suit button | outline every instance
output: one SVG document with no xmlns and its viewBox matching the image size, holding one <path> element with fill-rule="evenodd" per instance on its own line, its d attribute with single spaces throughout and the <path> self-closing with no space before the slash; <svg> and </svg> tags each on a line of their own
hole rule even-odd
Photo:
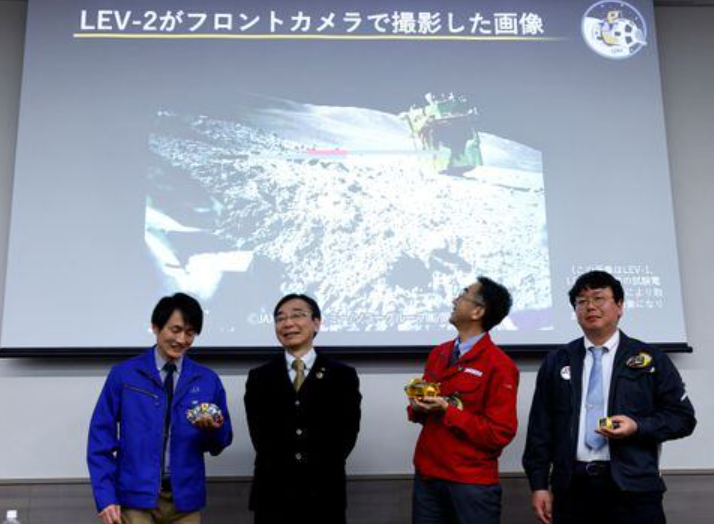
<svg viewBox="0 0 714 524">
<path fill-rule="evenodd" d="M 302 435 L 302 431 L 301 429 L 297 429 L 296 432 L 296 433 L 298 436 Z"/>
<path fill-rule="evenodd" d="M 295 457 L 297 461 L 299 461 L 303 458 L 302 457 L 301 453 L 296 453 Z"/>
</svg>

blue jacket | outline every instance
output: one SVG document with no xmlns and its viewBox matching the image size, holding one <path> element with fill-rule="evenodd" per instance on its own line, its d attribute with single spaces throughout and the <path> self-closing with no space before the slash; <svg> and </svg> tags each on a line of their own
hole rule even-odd
<svg viewBox="0 0 714 524">
<path fill-rule="evenodd" d="M 166 397 L 152 350 L 112 368 L 96 405 L 90 425 L 87 458 L 96 505 L 99 512 L 110 504 L 143 509 L 156 508 L 158 500 Z M 169 447 L 174 503 L 179 511 L 195 511 L 205 506 L 206 500 L 204 453 L 218 454 L 232 442 L 232 432 L 224 387 L 215 372 L 184 357 L 172 404 L 172 423 Z M 185 414 L 190 407 L 203 402 L 215 403 L 222 410 L 225 420 L 223 426 L 215 431 L 197 429 L 188 422 Z"/>
<path fill-rule="evenodd" d="M 638 431 L 629 438 L 609 441 L 612 478 L 621 490 L 639 492 L 663 492 L 665 488 L 659 469 L 660 444 L 669 440 L 686 437 L 692 433 L 696 424 L 695 414 L 678 371 L 666 354 L 654 347 L 621 334 L 613 368 L 608 401 L 608 415 L 627 415 L 638 424 Z M 570 484 L 576 459 L 582 389 L 582 378 L 585 350 L 582 337 L 562 348 L 549 353 L 539 371 L 531 410 L 523 462 L 532 490 L 552 489 L 556 494 L 564 492 Z M 629 359 L 645 351 L 652 357 L 652 362 L 642 368 L 628 365 Z"/>
</svg>

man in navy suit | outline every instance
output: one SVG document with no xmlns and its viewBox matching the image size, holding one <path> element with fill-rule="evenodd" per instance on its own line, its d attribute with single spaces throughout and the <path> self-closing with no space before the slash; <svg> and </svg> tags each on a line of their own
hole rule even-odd
<svg viewBox="0 0 714 524">
<path fill-rule="evenodd" d="M 317 301 L 305 295 L 291 294 L 280 299 L 274 310 L 275 331 L 283 351 L 269 362 L 250 371 L 246 385 L 245 404 L 250 436 L 256 452 L 254 476 L 250 498 L 250 508 L 255 514 L 255 524 L 345 524 L 346 488 L 345 462 L 355 444 L 359 429 L 361 396 L 357 374 L 353 368 L 330 359 L 314 349 L 313 340 L 321 326 L 321 313 Z"/>
<path fill-rule="evenodd" d="M 696 423 L 693 408 L 679 374 L 670 359 L 659 349 L 629 337 L 618 329 L 624 306 L 624 293 L 621 283 L 611 275 L 602 271 L 592 271 L 579 277 L 568 295 L 584 335 L 547 356 L 539 371 L 531 410 L 523 463 L 532 491 L 532 505 L 537 518 L 541 523 L 570 524 L 663 524 L 665 520 L 662 504 L 662 497 L 665 487 L 659 471 L 659 455 L 662 442 L 691 435 Z"/>
</svg>

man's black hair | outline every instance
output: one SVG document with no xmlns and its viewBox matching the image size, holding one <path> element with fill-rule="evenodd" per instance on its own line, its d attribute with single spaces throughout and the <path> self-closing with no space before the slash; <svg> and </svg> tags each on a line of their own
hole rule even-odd
<svg viewBox="0 0 714 524">
<path fill-rule="evenodd" d="M 478 296 L 483 300 L 485 311 L 482 322 L 482 326 L 485 331 L 489 331 L 500 323 L 508 314 L 512 305 L 512 297 L 506 287 L 486 277 L 480 276 L 477 280 L 480 285 Z"/>
<path fill-rule="evenodd" d="M 304 294 L 291 293 L 291 294 L 286 295 L 279 300 L 274 309 L 273 315 L 274 319 L 278 314 L 279 309 L 288 301 L 298 299 L 304 301 L 310 308 L 313 320 L 317 319 L 320 320 L 321 318 L 321 311 L 318 304 L 316 300 Z"/>
<path fill-rule="evenodd" d="M 197 300 L 186 294 L 180 292 L 170 296 L 166 296 L 160 299 L 153 311 L 150 322 L 161 330 L 166 324 L 174 311 L 179 311 L 183 318 L 184 323 L 191 328 L 198 334 L 200 334 L 203 326 L 203 312 L 201 307 Z"/>
<path fill-rule="evenodd" d="M 595 270 L 583 274 L 576 280 L 569 292 L 569 298 L 571 306 L 575 307 L 576 299 L 583 291 L 590 290 L 596 290 L 610 288 L 612 291 L 615 303 L 620 304 L 624 299 L 624 292 L 621 282 L 607 272 L 599 270 Z"/>
</svg>

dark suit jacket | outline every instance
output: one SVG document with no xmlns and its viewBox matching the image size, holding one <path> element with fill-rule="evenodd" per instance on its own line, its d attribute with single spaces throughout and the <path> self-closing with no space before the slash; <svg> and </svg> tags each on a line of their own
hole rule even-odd
<svg viewBox="0 0 714 524">
<path fill-rule="evenodd" d="M 621 489 L 629 491 L 664 491 L 664 484 L 659 473 L 659 449 L 662 442 L 691 435 L 696 423 L 693 407 L 687 395 L 680 375 L 667 355 L 656 348 L 622 334 L 614 362 L 608 400 L 608 415 L 627 415 L 638 424 L 638 432 L 626 439 L 609 441 L 611 473 L 615 482 Z M 530 416 L 523 462 L 532 490 L 552 488 L 555 493 L 568 488 L 576 458 L 582 390 L 582 377 L 585 353 L 583 337 L 547 355 L 539 371 Z M 647 352 L 652 358 L 651 364 L 643 368 L 627 366 L 627 360 L 641 352 Z"/>
<path fill-rule="evenodd" d="M 254 476 L 250 499 L 250 509 L 259 511 L 275 509 L 299 502 L 299 507 L 306 511 L 312 508 L 343 511 L 346 506 L 346 487 L 345 462 L 355 444 L 359 429 L 361 397 L 358 378 L 354 368 L 329 359 L 319 353 L 299 392 L 295 391 L 287 370 L 285 357 L 282 352 L 268 363 L 250 371 L 246 385 L 245 404 L 250 435 L 256 454 Z"/>
</svg>

